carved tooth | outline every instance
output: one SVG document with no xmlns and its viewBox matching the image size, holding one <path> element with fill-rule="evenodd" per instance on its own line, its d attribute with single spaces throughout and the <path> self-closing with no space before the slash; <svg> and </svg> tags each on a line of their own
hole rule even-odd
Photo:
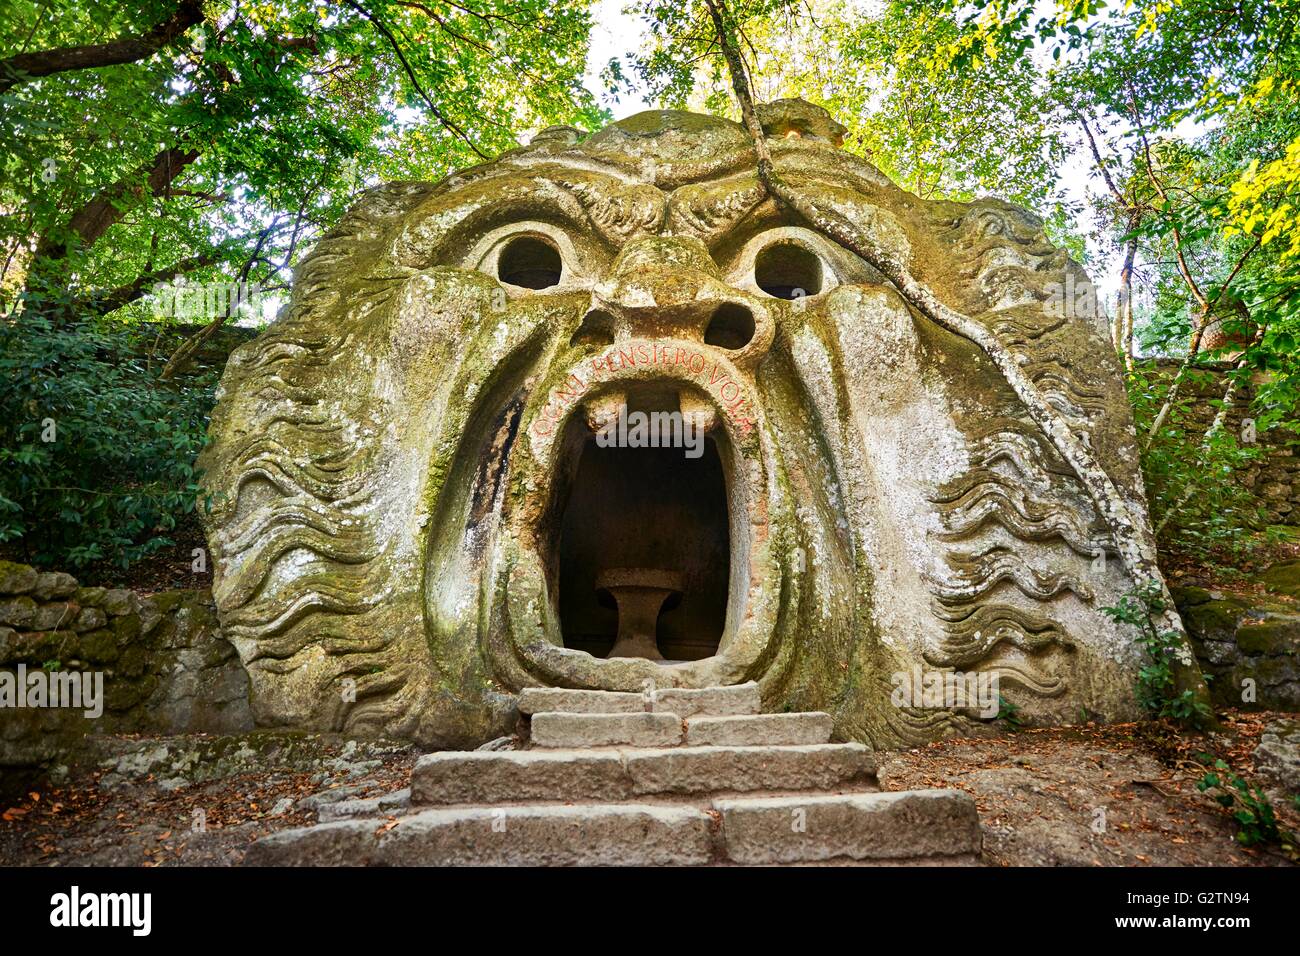
<svg viewBox="0 0 1300 956">
<path fill-rule="evenodd" d="M 626 392 L 622 390 L 605 391 L 598 397 L 588 400 L 585 405 L 586 421 L 593 432 L 599 432 L 607 425 L 616 425 L 621 410 L 626 407 L 627 399 Z"/>
<path fill-rule="evenodd" d="M 683 419 L 683 423 L 690 422 L 694 428 L 701 429 L 706 432 L 714 427 L 717 421 L 716 408 L 712 403 L 702 397 L 690 392 L 682 391 L 679 395 L 679 403 Z"/>
</svg>

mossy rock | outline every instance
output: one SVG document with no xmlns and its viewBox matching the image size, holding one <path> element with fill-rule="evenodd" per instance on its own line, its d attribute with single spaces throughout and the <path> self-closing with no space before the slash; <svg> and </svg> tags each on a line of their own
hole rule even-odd
<svg viewBox="0 0 1300 956">
<path fill-rule="evenodd" d="M 1259 575 L 1258 580 L 1270 591 L 1292 597 L 1300 598 L 1300 558 L 1275 564 Z"/>
<path fill-rule="evenodd" d="M 1270 688 L 1289 683 L 1300 682 L 1300 662 L 1295 657 L 1278 656 L 1261 658 L 1244 676 L 1255 678 L 1262 687 Z M 1271 709 L 1276 709 L 1278 703 L 1272 703 Z M 1289 706 L 1297 706 L 1293 700 Z"/>
<path fill-rule="evenodd" d="M 159 684 L 158 678 L 152 674 L 138 677 L 128 677 L 118 669 L 113 677 L 105 681 L 105 705 L 107 709 L 119 713 L 133 708 L 147 701 Z"/>
<path fill-rule="evenodd" d="M 124 647 L 140 636 L 141 630 L 140 618 L 135 613 L 112 618 L 110 626 L 120 646 Z"/>
<path fill-rule="evenodd" d="M 36 570 L 28 566 L 8 561 L 0 561 L 0 594 L 18 594 L 30 592 L 36 585 L 38 577 Z"/>
<path fill-rule="evenodd" d="M 1181 613 L 1187 613 L 1185 609 L 1207 603 L 1215 599 L 1210 591 L 1204 588 L 1193 586 L 1172 586 L 1170 590 L 1176 605 Z"/>
<path fill-rule="evenodd" d="M 1233 642 L 1235 638 L 1238 624 L 1251 608 L 1244 600 L 1234 597 L 1225 597 L 1187 606 L 1179 606 L 1185 624 L 1192 637 L 1199 640 Z"/>
<path fill-rule="evenodd" d="M 1280 617 L 1270 616 L 1264 620 L 1249 622 L 1241 625 L 1237 631 L 1237 645 L 1243 653 L 1254 655 L 1260 654 L 1274 656 L 1295 652 L 1300 645 L 1300 617 Z"/>
<path fill-rule="evenodd" d="M 103 602 L 108 589 L 101 587 L 82 587 L 77 589 L 74 596 L 74 602 L 84 607 L 99 607 Z"/>
<path fill-rule="evenodd" d="M 94 663 L 107 664 L 117 661 L 121 652 L 117 637 L 113 630 L 106 628 L 102 628 L 82 634 L 80 641 L 80 656 Z"/>
</svg>

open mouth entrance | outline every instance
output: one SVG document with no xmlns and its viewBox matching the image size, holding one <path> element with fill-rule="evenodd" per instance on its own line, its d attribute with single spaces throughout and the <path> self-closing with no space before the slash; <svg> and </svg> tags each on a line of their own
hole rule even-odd
<svg viewBox="0 0 1300 956">
<path fill-rule="evenodd" d="M 726 621 L 730 574 L 730 535 L 726 476 L 714 438 L 700 434 L 695 441 L 662 447 L 636 446 L 634 416 L 627 414 L 633 429 L 609 447 L 604 447 L 579 413 L 570 419 L 563 442 L 555 503 L 559 517 L 558 545 L 550 561 L 564 645 L 600 657 L 639 657 L 670 662 L 698 660 L 717 654 Z M 648 405 L 676 408 L 676 400 L 651 400 Z"/>
</svg>

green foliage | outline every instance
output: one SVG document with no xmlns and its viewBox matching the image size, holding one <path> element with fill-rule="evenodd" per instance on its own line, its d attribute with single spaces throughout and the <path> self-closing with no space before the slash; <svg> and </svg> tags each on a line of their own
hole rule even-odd
<svg viewBox="0 0 1300 956">
<path fill-rule="evenodd" d="M 998 701 L 998 712 L 995 719 L 1005 722 L 1013 731 L 1019 730 L 1023 725 L 1023 720 L 1019 715 L 1020 707 L 999 694 Z"/>
<path fill-rule="evenodd" d="M 1161 631 L 1153 623 L 1167 609 L 1159 586 L 1154 580 L 1136 587 L 1124 595 L 1115 606 L 1101 608 L 1102 612 L 1116 622 L 1134 626 L 1138 632 L 1137 642 L 1146 659 L 1139 670 L 1136 689 L 1139 702 L 1153 716 L 1173 719 L 1185 726 L 1201 729 L 1214 715 L 1190 688 L 1179 692 L 1173 666 L 1178 655 L 1185 652 L 1185 645 L 1176 631 L 1169 630 Z"/>
<path fill-rule="evenodd" d="M 248 280 L 282 292 L 297 257 L 342 214 L 365 185 L 392 179 L 439 179 L 452 169 L 517 146 L 520 133 L 552 123 L 596 124 L 603 116 L 581 84 L 591 21 L 581 0 L 471 0 L 404 4 L 394 0 L 274 0 L 222 9 L 208 3 L 205 17 L 156 54 L 134 62 L 61 72 L 17 84 L 0 98 L 0 313 L 13 309 L 18 292 L 69 300 L 81 315 L 106 294 L 186 273 L 197 281 L 234 276 L 247 262 Z M 119 0 L 4 0 L 0 58 L 141 35 L 176 11 L 177 2 L 126 3 Z M 102 236 L 86 236 L 91 204 L 103 201 L 116 209 L 116 219 Z M 165 148 L 188 160 L 155 166 Z"/>
<path fill-rule="evenodd" d="M 193 461 L 204 440 L 216 377 L 211 370 L 174 387 L 157 382 L 129 329 L 55 328 L 45 319 L 31 318 L 6 323 L 0 330 L 0 541 L 20 541 L 29 559 L 40 565 L 76 567 L 103 560 L 123 567 L 175 542 L 168 535 L 180 515 L 194 510 L 199 494 Z"/>
<path fill-rule="evenodd" d="M 0 0 L 0 390 L 0 538 L 41 564 L 131 563 L 167 545 L 178 516 L 195 507 L 194 464 L 212 399 L 213 375 L 191 377 L 172 386 L 157 381 L 165 354 L 148 367 L 138 356 L 131 329 L 158 310 L 157 289 L 177 276 L 194 285 L 241 282 L 270 297 L 286 297 L 292 271 L 317 237 L 333 226 L 366 186 L 393 179 L 437 180 L 453 169 L 515 147 L 525 133 L 555 123 L 597 126 L 606 118 L 582 83 L 591 22 L 586 0 L 324 0 L 279 0 L 223 6 L 186 0 Z M 187 20 L 162 46 L 104 62 L 94 52 L 120 40 L 137 41 L 184 12 Z M 57 54 L 68 47 L 85 48 L 71 65 Z M 58 439 L 41 441 L 44 420 L 53 420 Z M 43 74 L 30 68 L 32 58 L 59 65 Z M 14 73 L 4 65 L 21 56 L 29 68 Z"/>
<path fill-rule="evenodd" d="M 1240 430 L 1228 427 L 1210 431 L 1203 416 L 1218 414 L 1223 400 L 1198 398 L 1198 379 L 1214 386 L 1221 379 L 1193 371 L 1160 429 L 1143 450 L 1141 460 L 1153 526 L 1159 530 L 1158 539 L 1162 549 L 1208 563 L 1242 556 L 1253 547 L 1266 523 L 1264 510 L 1252 492 L 1243 483 L 1244 471 L 1265 456 L 1256 431 L 1252 441 L 1244 441 Z M 1140 363 L 1128 373 L 1127 383 L 1139 435 L 1145 435 L 1166 399 L 1173 376 L 1171 369 Z"/>
<path fill-rule="evenodd" d="M 968 199 L 978 195 L 996 195 L 1030 206 L 1062 226 L 1067 221 L 1055 189 L 1055 168 L 1064 157 L 1060 118 L 1029 59 L 1007 59 L 956 72 L 931 58 L 931 50 L 956 40 L 958 28 L 953 15 L 893 1 L 864 11 L 861 4 L 840 0 L 810 6 L 785 0 L 748 0 L 727 5 L 741 25 L 757 97 L 764 101 L 797 96 L 826 107 L 848 130 L 845 147 L 866 157 L 903 186 L 926 198 Z M 672 4 L 643 0 L 635 6 L 651 33 L 651 46 L 634 63 L 652 95 L 669 106 L 699 108 L 736 115 L 728 77 L 713 41 L 712 27 L 704 3 Z"/>
<path fill-rule="evenodd" d="M 1234 773 L 1226 762 L 1209 754 L 1200 754 L 1197 759 L 1213 768 L 1205 773 L 1197 783 L 1197 790 L 1208 794 L 1233 817 L 1239 827 L 1236 838 L 1242 845 L 1248 847 L 1263 844 L 1277 845 L 1293 860 L 1300 860 L 1300 842 L 1294 834 L 1279 826 L 1271 801 L 1262 790 L 1253 786 Z"/>
</svg>

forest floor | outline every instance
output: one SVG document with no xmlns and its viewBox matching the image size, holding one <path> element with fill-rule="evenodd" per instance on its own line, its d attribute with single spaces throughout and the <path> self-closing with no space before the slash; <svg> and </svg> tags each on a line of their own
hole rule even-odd
<svg viewBox="0 0 1300 956">
<path fill-rule="evenodd" d="M 930 787 L 960 788 L 975 796 L 984 830 L 984 862 L 989 865 L 1157 866 L 1162 865 L 1288 865 L 1278 849 L 1242 846 L 1236 839 L 1237 825 L 1223 808 L 1195 787 L 1204 770 L 1196 755 L 1210 751 L 1255 783 L 1252 754 L 1264 727 L 1278 713 L 1227 713 L 1222 732 L 1207 736 L 1172 735 L 1162 725 L 1147 723 L 1026 730 L 977 739 L 951 739 L 912 750 L 879 754 L 881 787 L 887 790 Z M 251 841 L 273 831 L 316 823 L 318 806 L 336 799 L 375 796 L 406 787 L 417 752 L 403 745 L 359 744 L 323 737 L 297 736 L 293 747 L 265 750 L 266 734 L 258 736 L 259 760 L 228 766 L 190 755 L 198 738 L 109 738 L 99 763 L 72 772 L 61 785 L 35 789 L 0 813 L 0 865 L 238 865 Z M 1293 831 L 1300 829 L 1300 813 L 1273 794 L 1280 821 Z M 180 777 L 165 768 L 185 767 Z"/>
</svg>

